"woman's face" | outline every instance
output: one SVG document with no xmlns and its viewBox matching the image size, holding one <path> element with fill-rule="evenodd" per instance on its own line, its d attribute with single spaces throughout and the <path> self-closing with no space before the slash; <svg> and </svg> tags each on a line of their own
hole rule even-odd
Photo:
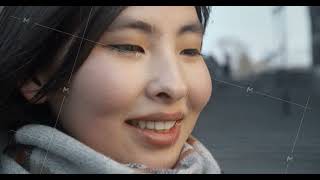
<svg viewBox="0 0 320 180">
<path fill-rule="evenodd" d="M 192 131 L 200 113 L 210 98 L 212 87 L 211 80 L 205 62 L 199 54 L 202 42 L 202 29 L 196 11 L 194 7 L 146 7 L 129 7 L 122 12 L 98 41 L 108 46 L 96 45 L 84 63 L 74 76 L 70 90 L 70 95 L 66 98 L 63 108 L 61 120 L 62 125 L 72 136 L 99 152 L 121 163 L 128 163 L 132 162 L 141 163 L 153 168 L 169 168 L 173 167 L 178 158 L 183 145 Z M 62 100 L 52 99 L 50 101 L 54 109 L 58 110 Z M 164 115 L 143 119 L 140 117 L 150 115 L 155 113 L 165 113 Z M 137 120 L 127 121 L 127 120 L 139 118 Z"/>
</svg>

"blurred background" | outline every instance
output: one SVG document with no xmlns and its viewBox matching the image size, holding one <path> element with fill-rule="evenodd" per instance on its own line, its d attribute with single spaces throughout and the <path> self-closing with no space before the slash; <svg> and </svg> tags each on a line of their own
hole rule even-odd
<svg viewBox="0 0 320 180">
<path fill-rule="evenodd" d="M 203 47 L 203 52 L 213 80 L 213 93 L 207 106 L 201 114 L 193 133 L 199 139 L 209 148 L 225 173 L 320 173 L 320 7 L 290 6 L 252 6 L 248 7 L 244 6 L 214 6 L 205 36 Z"/>
</svg>

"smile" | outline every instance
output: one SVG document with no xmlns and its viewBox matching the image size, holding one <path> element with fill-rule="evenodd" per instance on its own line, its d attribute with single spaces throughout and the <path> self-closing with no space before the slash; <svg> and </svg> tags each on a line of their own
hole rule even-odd
<svg viewBox="0 0 320 180">
<path fill-rule="evenodd" d="M 168 131 L 175 126 L 176 123 L 181 122 L 181 120 L 179 121 L 143 121 L 139 120 L 139 121 L 132 120 L 130 121 L 131 120 L 127 121 L 128 124 L 133 126 L 137 128 L 143 129 L 147 129 L 160 132 L 166 132 Z"/>
<path fill-rule="evenodd" d="M 167 114 L 163 113 L 159 113 L 150 115 L 147 116 L 139 117 L 125 121 L 130 131 L 142 141 L 154 146 L 161 147 L 165 147 L 174 145 L 178 139 L 180 134 L 181 129 L 181 125 L 184 118 L 184 114 L 180 113 Z"/>
</svg>

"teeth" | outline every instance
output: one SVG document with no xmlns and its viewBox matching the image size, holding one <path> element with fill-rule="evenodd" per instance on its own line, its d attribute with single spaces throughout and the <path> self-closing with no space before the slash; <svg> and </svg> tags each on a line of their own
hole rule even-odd
<svg viewBox="0 0 320 180">
<path fill-rule="evenodd" d="M 141 129 L 144 129 L 146 126 L 146 122 L 144 121 L 139 121 L 138 124 Z"/>
<path fill-rule="evenodd" d="M 155 125 L 154 121 L 147 121 L 146 124 L 146 128 L 149 129 L 154 129 Z"/>
<path fill-rule="evenodd" d="M 165 123 L 165 129 L 169 129 L 173 127 L 174 126 L 176 121 L 168 121 L 166 122 Z"/>
<path fill-rule="evenodd" d="M 137 121 L 133 121 L 132 123 L 134 126 L 138 126 L 138 122 Z"/>
<path fill-rule="evenodd" d="M 165 122 L 155 122 L 155 129 L 158 130 L 164 130 L 165 128 Z"/>
<path fill-rule="evenodd" d="M 164 130 L 168 130 L 174 126 L 176 122 L 177 121 L 133 121 L 132 124 L 133 125 L 142 129 L 159 130 L 159 131 Z"/>
</svg>

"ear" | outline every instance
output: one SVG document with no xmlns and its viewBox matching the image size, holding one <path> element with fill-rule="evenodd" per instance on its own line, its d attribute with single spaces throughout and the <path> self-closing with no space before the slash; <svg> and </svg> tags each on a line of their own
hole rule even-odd
<svg viewBox="0 0 320 180">
<path fill-rule="evenodd" d="M 28 80 L 22 85 L 20 89 L 20 93 L 24 96 L 25 99 L 30 102 L 33 97 L 34 97 L 41 88 L 44 83 L 36 77 L 35 77 Z M 47 99 L 47 97 L 45 96 L 39 100 L 36 104 L 40 104 L 44 103 Z"/>
</svg>

